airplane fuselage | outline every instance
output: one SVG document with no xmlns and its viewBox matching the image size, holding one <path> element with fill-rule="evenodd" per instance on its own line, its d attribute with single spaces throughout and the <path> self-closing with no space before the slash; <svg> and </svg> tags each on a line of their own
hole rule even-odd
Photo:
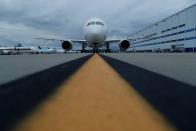
<svg viewBox="0 0 196 131">
<path fill-rule="evenodd" d="M 85 39 L 87 42 L 88 46 L 93 47 L 100 47 L 104 45 L 102 44 L 104 44 L 107 37 L 107 27 L 105 23 L 102 19 L 98 18 L 93 18 L 89 20 L 88 20 L 85 25 L 84 28 L 84 35 Z"/>
</svg>

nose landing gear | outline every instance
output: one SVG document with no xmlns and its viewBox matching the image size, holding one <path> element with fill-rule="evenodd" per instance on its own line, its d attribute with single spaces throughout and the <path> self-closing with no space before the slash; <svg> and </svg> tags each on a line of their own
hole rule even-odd
<svg viewBox="0 0 196 131">
<path fill-rule="evenodd" d="M 99 51 L 98 47 L 94 47 L 93 49 L 93 53 L 99 53 Z"/>
</svg>

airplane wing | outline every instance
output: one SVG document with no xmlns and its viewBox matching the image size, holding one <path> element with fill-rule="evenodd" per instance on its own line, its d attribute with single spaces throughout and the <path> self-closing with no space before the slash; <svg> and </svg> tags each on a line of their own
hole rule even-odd
<svg viewBox="0 0 196 131">
<path fill-rule="evenodd" d="M 143 39 L 148 39 L 146 38 L 127 38 L 123 39 L 108 39 L 104 42 L 107 44 L 118 43 L 122 41 L 128 41 L 132 42 L 136 40 Z"/>
<path fill-rule="evenodd" d="M 131 38 L 117 39 L 108 39 L 104 42 L 106 42 L 106 44 L 116 43 L 126 40 L 131 42 L 136 40 L 145 39 L 149 39 L 149 37 L 147 38 L 148 37 L 144 38 L 146 37 L 142 38 Z"/>
<path fill-rule="evenodd" d="M 72 40 L 66 39 L 68 40 L 63 39 L 53 38 L 37 38 L 35 39 L 42 40 L 55 41 L 61 41 L 59 42 L 69 41 L 75 43 L 77 43 L 86 44 L 86 40 Z"/>
<path fill-rule="evenodd" d="M 82 46 L 82 51 L 84 51 L 86 46 L 87 46 L 87 44 L 86 40 L 71 40 L 69 39 L 65 40 L 67 39 L 55 38 L 34 38 L 40 40 L 54 41 L 58 41 L 62 42 L 62 48 L 66 51 L 70 51 L 73 47 L 74 42 L 76 44 L 81 44 Z"/>
<path fill-rule="evenodd" d="M 78 43 L 85 44 L 87 43 L 86 40 L 70 40 L 74 43 Z"/>
<path fill-rule="evenodd" d="M 109 39 L 104 42 L 107 44 L 117 43 L 123 40 L 117 39 Z"/>
<path fill-rule="evenodd" d="M 111 44 L 115 44 L 118 43 L 121 50 L 123 51 L 127 51 L 130 47 L 132 43 L 133 42 L 137 40 L 142 40 L 155 39 L 155 36 L 154 38 L 152 37 L 145 37 L 141 38 L 132 38 L 118 39 L 109 39 L 105 41 L 105 46 L 107 49 L 108 51 L 109 49 Z"/>
<path fill-rule="evenodd" d="M 55 41 L 64 41 L 66 40 L 55 38 L 34 38 L 38 40 L 42 40 Z"/>
<path fill-rule="evenodd" d="M 107 49 L 108 51 L 109 49 L 111 44 L 119 44 L 120 49 L 124 51 L 128 50 L 131 44 L 131 42 L 132 42 L 139 39 L 149 39 L 152 37 L 146 37 L 142 38 L 133 38 L 117 39 L 107 39 L 104 44 L 104 45 Z M 67 40 L 59 38 L 35 38 L 38 39 L 45 40 L 54 41 L 58 41 L 62 42 L 62 48 L 67 51 L 71 50 L 73 46 L 71 45 L 75 43 L 76 44 L 81 44 L 82 46 L 82 51 L 84 51 L 86 46 L 87 46 L 87 41 L 85 40 L 73 40 L 67 39 Z"/>
</svg>

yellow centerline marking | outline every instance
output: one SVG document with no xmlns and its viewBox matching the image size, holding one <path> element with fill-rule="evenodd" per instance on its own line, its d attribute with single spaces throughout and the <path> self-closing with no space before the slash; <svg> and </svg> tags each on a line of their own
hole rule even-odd
<svg viewBox="0 0 196 131">
<path fill-rule="evenodd" d="M 176 130 L 167 123 L 165 119 L 148 104 L 136 91 L 113 70 L 100 56 L 94 55 L 90 60 L 85 63 L 68 81 L 64 82 L 57 92 L 56 92 L 46 101 L 40 105 L 37 110 L 33 113 L 17 126 L 16 131 L 132 131 L 165 131 Z"/>
</svg>

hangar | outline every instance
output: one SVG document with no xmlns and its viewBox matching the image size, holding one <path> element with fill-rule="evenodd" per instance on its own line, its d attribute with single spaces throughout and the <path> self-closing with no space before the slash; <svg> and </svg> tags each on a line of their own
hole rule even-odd
<svg viewBox="0 0 196 131">
<path fill-rule="evenodd" d="M 130 47 L 130 51 L 143 52 L 179 52 L 183 51 L 190 52 L 196 52 L 196 4 L 195 4 L 190 7 L 173 15 L 158 22 L 150 26 L 131 35 L 132 38 L 136 38 L 143 37 L 147 39 L 140 39 L 133 41 Z"/>
</svg>

